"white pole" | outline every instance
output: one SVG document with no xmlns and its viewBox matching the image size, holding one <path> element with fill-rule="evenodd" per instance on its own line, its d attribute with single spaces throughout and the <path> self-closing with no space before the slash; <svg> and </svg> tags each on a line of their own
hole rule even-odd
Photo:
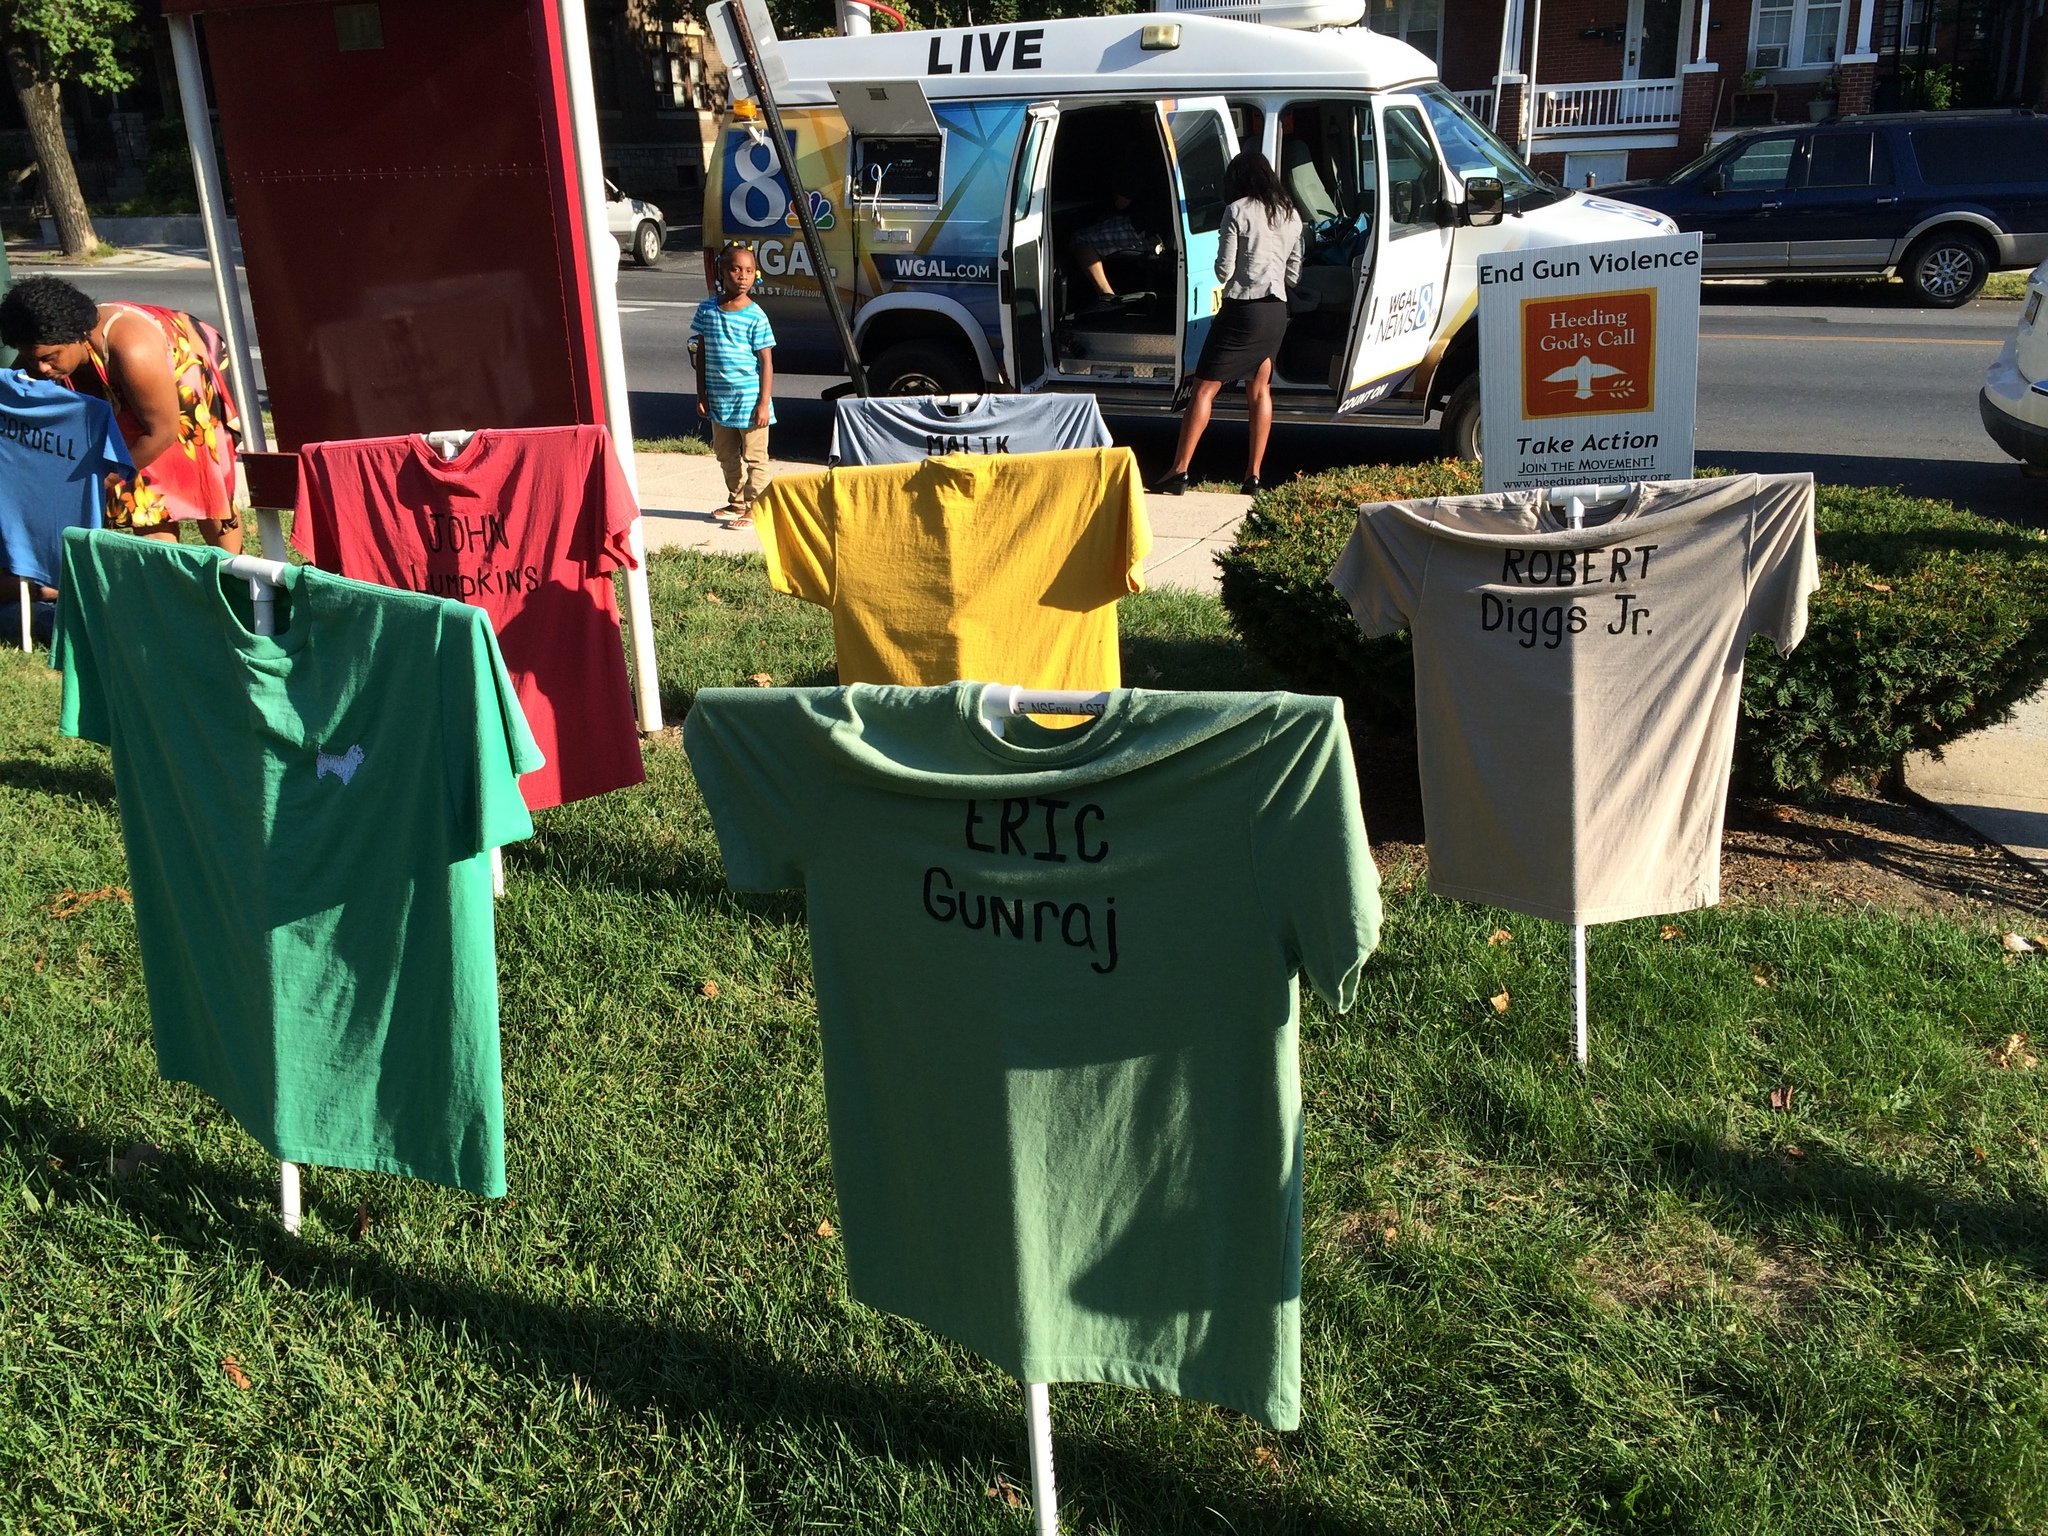
<svg viewBox="0 0 2048 1536">
<path fill-rule="evenodd" d="M 268 447 L 253 365 L 253 353 L 243 315 L 233 240 L 227 222 L 196 35 L 190 15 L 167 16 L 180 95 L 223 334 L 229 350 L 236 400 L 242 411 L 242 435 L 250 450 L 263 453 Z M 274 508 L 255 511 L 264 554 L 276 560 L 284 557 L 282 522 Z"/>
<path fill-rule="evenodd" d="M 300 1177 L 299 1166 L 288 1161 L 280 1163 L 280 1209 L 283 1228 L 288 1234 L 296 1235 L 300 1232 L 302 1223 Z"/>
<path fill-rule="evenodd" d="M 20 624 L 20 640 L 22 652 L 27 653 L 33 650 L 31 594 L 29 581 L 22 577 L 19 581 Z"/>
<path fill-rule="evenodd" d="M 837 0 L 837 18 L 841 36 L 864 36 L 871 34 L 871 15 L 867 5 L 860 0 Z"/>
<path fill-rule="evenodd" d="M 1573 924 L 1573 999 L 1576 1061 L 1582 1073 L 1589 1071 L 1589 1037 L 1587 1017 L 1587 928 L 1584 923 Z"/>
<path fill-rule="evenodd" d="M 1048 1386 L 1043 1383 L 1025 1383 L 1024 1388 L 1027 1411 L 1034 1519 L 1037 1536 L 1059 1536 L 1056 1489 L 1054 1475 Z"/>
<path fill-rule="evenodd" d="M 1573 1006 L 1576 1061 L 1583 1074 L 1589 1068 L 1589 1040 L 1587 1018 L 1586 942 L 1587 930 L 1584 923 L 1574 923 L 1573 928 Z M 1569 526 L 1576 529 L 1584 527 L 1585 501 L 1580 494 L 1572 494 L 1567 501 L 1567 519 Z M 1590 489 L 1597 495 L 1597 487 Z"/>
<path fill-rule="evenodd" d="M 1525 163 L 1532 155 L 1537 113 L 1537 74 L 1542 8 L 1542 0 L 1532 0 L 1533 17 L 1529 41 L 1529 65 L 1524 90 L 1524 128 L 1521 149 Z"/>
<path fill-rule="evenodd" d="M 565 69 L 578 174 L 581 185 L 605 413 L 625 477 L 639 500 L 628 389 L 617 295 L 618 267 L 616 243 L 607 228 L 601 193 L 603 181 L 586 12 L 583 0 L 559 0 Z M 647 577 L 644 531 L 637 517 L 628 533 L 633 563 L 626 573 L 628 624 L 634 662 L 637 718 L 642 733 L 658 732 L 663 725 Z"/>
</svg>

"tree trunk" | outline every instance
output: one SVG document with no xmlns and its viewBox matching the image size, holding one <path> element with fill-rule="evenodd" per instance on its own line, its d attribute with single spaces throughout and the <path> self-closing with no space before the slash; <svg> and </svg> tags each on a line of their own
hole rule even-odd
<svg viewBox="0 0 2048 1536">
<path fill-rule="evenodd" d="M 20 39 L 10 39 L 6 51 L 8 69 L 44 180 L 44 188 L 66 257 L 83 258 L 96 252 L 100 243 L 85 203 L 65 136 L 57 81 L 40 76 Z"/>
</svg>

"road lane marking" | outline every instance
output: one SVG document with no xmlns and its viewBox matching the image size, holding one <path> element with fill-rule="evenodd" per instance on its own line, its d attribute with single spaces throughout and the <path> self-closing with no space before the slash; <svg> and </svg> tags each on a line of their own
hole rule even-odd
<svg viewBox="0 0 2048 1536">
<path fill-rule="evenodd" d="M 1980 347 L 2001 347 L 2003 339 L 1892 337 L 1809 335 L 1796 335 L 1776 333 L 1725 333 L 1713 331 L 1701 331 L 1701 340 L 1728 340 L 1862 344 L 1925 345 Z"/>
</svg>

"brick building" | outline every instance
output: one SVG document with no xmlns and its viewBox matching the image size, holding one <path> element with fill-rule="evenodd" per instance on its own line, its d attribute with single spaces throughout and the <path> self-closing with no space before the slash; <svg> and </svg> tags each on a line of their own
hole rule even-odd
<svg viewBox="0 0 2048 1536">
<path fill-rule="evenodd" d="M 1737 127 L 1851 112 L 1940 104 L 2041 106 L 2048 88 L 2048 0 L 1970 0 L 1934 8 L 1928 0 L 1370 0 L 1368 20 L 1376 31 L 1403 37 L 1437 60 L 1443 81 L 1503 137 L 1569 186 L 1600 184 L 1673 170 Z"/>
</svg>

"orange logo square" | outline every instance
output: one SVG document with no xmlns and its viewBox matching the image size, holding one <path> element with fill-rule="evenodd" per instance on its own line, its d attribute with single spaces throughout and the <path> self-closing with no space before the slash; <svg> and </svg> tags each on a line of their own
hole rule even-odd
<svg viewBox="0 0 2048 1536">
<path fill-rule="evenodd" d="M 1532 419 L 1651 411 L 1654 407 L 1656 294 L 1653 288 L 1586 295 L 1531 298 L 1521 301 L 1523 353 L 1523 416 Z"/>
</svg>

